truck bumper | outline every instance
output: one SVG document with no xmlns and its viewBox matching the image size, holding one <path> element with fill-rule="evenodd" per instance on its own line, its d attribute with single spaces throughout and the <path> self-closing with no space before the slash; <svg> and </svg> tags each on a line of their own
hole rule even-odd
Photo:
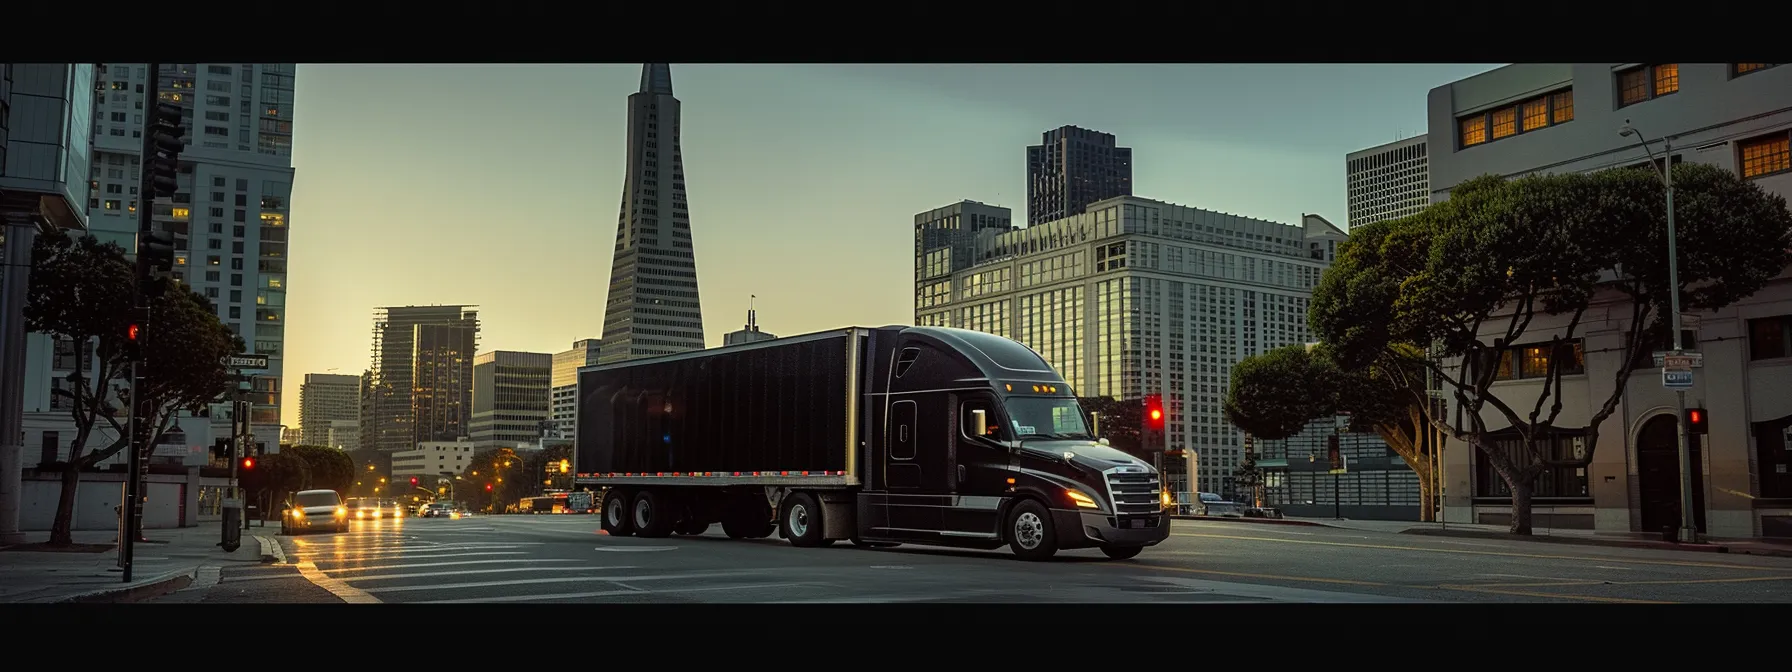
<svg viewBox="0 0 1792 672">
<path fill-rule="evenodd" d="M 1104 546 L 1126 547 L 1155 545 L 1165 540 L 1170 534 L 1171 520 L 1168 513 L 1118 518 L 1110 514 L 1072 510 L 1053 510 L 1060 548 L 1068 549 Z"/>
</svg>

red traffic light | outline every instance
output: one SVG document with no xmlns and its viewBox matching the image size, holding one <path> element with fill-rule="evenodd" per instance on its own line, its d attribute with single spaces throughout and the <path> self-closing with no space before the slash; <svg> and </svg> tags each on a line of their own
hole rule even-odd
<svg viewBox="0 0 1792 672">
<path fill-rule="evenodd" d="M 410 480 L 410 484 L 413 486 L 417 486 L 419 482 L 418 477 L 412 477 Z"/>
<path fill-rule="evenodd" d="M 1160 395 L 1150 395 L 1145 398 L 1145 415 L 1148 427 L 1154 430 L 1162 429 L 1164 426 L 1165 415 L 1162 404 L 1162 399 Z"/>
<path fill-rule="evenodd" d="M 251 457 L 245 457 L 242 461 L 242 469 L 253 469 L 256 463 L 255 459 Z"/>
<path fill-rule="evenodd" d="M 1698 435 L 1707 433 L 1708 429 L 1706 409 L 1700 408 L 1692 408 L 1686 410 L 1687 428 L 1689 434 Z"/>
<path fill-rule="evenodd" d="M 140 327 L 136 324 L 132 324 L 128 326 L 127 333 L 128 339 L 132 341 L 138 340 L 140 332 Z"/>
<path fill-rule="evenodd" d="M 493 485 L 489 483 L 485 485 L 485 489 L 488 493 L 489 492 L 493 490 Z"/>
</svg>

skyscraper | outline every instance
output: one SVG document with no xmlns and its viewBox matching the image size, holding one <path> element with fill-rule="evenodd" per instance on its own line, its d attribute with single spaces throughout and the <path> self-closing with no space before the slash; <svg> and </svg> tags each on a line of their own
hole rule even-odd
<svg viewBox="0 0 1792 672">
<path fill-rule="evenodd" d="M 1132 148 L 1117 146 L 1115 135 L 1073 126 L 1064 126 L 1044 133 L 1041 145 L 1028 146 L 1028 226 L 1036 225 L 1083 214 L 1090 204 L 1112 198 L 1132 195 Z"/>
<path fill-rule="evenodd" d="M 561 437 L 570 437 L 576 436 L 576 406 L 577 372 L 580 367 L 597 364 L 601 346 L 601 339 L 582 339 L 574 342 L 572 348 L 553 354 L 551 376 L 550 418 Z"/>
<path fill-rule="evenodd" d="M 387 307 L 376 309 L 373 337 L 373 362 L 367 377 L 360 446 L 388 452 L 412 448 L 420 441 L 451 441 L 466 435 L 471 407 L 472 368 L 480 322 L 472 305 Z"/>
<path fill-rule="evenodd" d="M 1431 203 L 1426 134 L 1347 154 L 1348 229 L 1352 230 L 1367 224 L 1409 216 L 1427 208 Z"/>
<path fill-rule="evenodd" d="M 645 64 L 638 92 L 629 96 L 627 163 L 599 361 L 606 363 L 699 349 L 705 346 L 680 144 L 680 101 L 674 97 L 669 64 Z"/>
<path fill-rule="evenodd" d="M 550 418 L 550 392 L 554 355 L 547 353 L 495 351 L 478 354 L 474 361 L 471 429 L 468 433 L 477 449 L 512 447 L 537 441 L 542 437 L 544 422 Z"/>
<path fill-rule="evenodd" d="M 331 445 L 329 435 L 333 423 L 343 421 L 358 421 L 360 416 L 360 391 L 361 377 L 353 375 L 315 374 L 306 374 L 300 389 L 300 432 L 299 443 L 315 446 Z"/>
</svg>

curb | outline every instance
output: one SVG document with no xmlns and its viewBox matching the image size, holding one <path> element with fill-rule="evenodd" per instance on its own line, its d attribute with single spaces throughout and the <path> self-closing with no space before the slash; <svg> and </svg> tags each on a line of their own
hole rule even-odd
<svg viewBox="0 0 1792 672">
<path fill-rule="evenodd" d="M 1254 524 L 1319 527 L 1338 527 L 1322 523 L 1304 520 L 1286 519 L 1256 518 L 1211 516 L 1171 515 L 1174 520 L 1183 520 L 1217 522 L 1232 522 Z"/>
<path fill-rule="evenodd" d="M 1414 535 L 1465 538 L 1500 539 L 1585 546 L 1596 546 L 1706 553 L 1720 553 L 1769 557 L 1792 557 L 1792 549 L 1751 549 L 1732 547 L 1721 543 L 1687 544 L 1639 540 L 1579 538 L 1559 536 L 1535 536 L 1515 535 L 1504 533 L 1410 528 L 1400 533 Z"/>
<path fill-rule="evenodd" d="M 59 603 L 129 603 L 173 593 L 191 584 L 194 580 L 195 568 L 173 572 L 124 587 L 87 592 L 56 600 Z"/>
<path fill-rule="evenodd" d="M 286 563 L 286 558 L 282 548 L 278 541 L 266 535 L 254 535 L 260 546 L 260 563 Z"/>
</svg>

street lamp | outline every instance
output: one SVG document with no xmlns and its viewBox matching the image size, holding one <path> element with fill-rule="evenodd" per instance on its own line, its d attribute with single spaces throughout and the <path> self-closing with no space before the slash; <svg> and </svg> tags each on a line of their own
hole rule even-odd
<svg viewBox="0 0 1792 672">
<path fill-rule="evenodd" d="M 1672 341 L 1674 354 L 1678 355 L 1684 353 L 1677 258 L 1677 238 L 1673 197 L 1671 140 L 1663 137 L 1664 145 L 1661 172 L 1665 185 L 1667 242 Z M 1686 413 L 1685 388 L 1676 388 L 1677 408 L 1677 447 L 1680 477 L 1681 518 L 1678 539 L 1684 543 L 1696 543 L 1698 539 L 1694 508 L 1692 469 Z M 1627 118 L 1618 133 L 1622 137 L 1636 136 L 1652 165 L 1656 159 L 1647 141 Z"/>
</svg>

